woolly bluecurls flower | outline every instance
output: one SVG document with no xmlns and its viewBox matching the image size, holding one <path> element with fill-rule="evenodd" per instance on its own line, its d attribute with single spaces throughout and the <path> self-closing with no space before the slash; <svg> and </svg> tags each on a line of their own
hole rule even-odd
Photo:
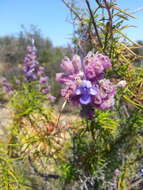
<svg viewBox="0 0 143 190">
<path fill-rule="evenodd" d="M 81 104 L 86 105 L 92 103 L 92 97 L 96 95 L 97 93 L 97 88 L 93 87 L 90 81 L 87 80 L 83 80 L 77 88 L 76 87 L 75 93 L 78 97 L 79 95 L 79 100 Z"/>
<path fill-rule="evenodd" d="M 84 107 L 82 110 L 83 116 L 86 112 L 86 114 L 90 115 L 90 119 L 92 114 L 94 114 L 93 110 L 94 108 L 103 109 L 107 109 L 111 108 L 114 104 L 115 100 L 114 101 L 114 96 L 116 93 L 116 86 L 112 84 L 110 80 L 104 78 L 104 73 L 107 69 L 111 67 L 111 63 L 109 58 L 108 57 L 98 53 L 95 54 L 91 52 L 89 52 L 86 57 L 84 57 L 82 62 L 79 56 L 75 55 L 71 61 L 68 57 L 64 58 L 61 64 L 61 67 L 64 72 L 65 73 L 57 73 L 56 77 L 57 79 L 60 83 L 66 85 L 64 86 L 66 87 L 61 90 L 61 94 L 64 98 L 77 105 L 81 105 L 82 109 Z M 90 109 L 92 110 L 90 113 Z"/>
<path fill-rule="evenodd" d="M 81 68 L 81 61 L 79 57 L 77 55 L 73 57 L 72 61 L 66 58 L 66 63 L 64 58 L 64 68 L 63 65 L 63 60 L 61 65 L 64 71 L 69 74 L 58 73 L 56 76 L 58 81 L 63 84 L 65 84 L 66 87 L 61 90 L 61 95 L 74 104 L 78 105 L 76 104 L 86 105 L 90 103 L 92 103 L 92 97 L 96 95 L 96 88 L 91 86 L 93 85 L 91 83 L 89 80 L 84 80 L 84 75 Z M 68 64 L 69 62 L 69 66 Z"/>
<path fill-rule="evenodd" d="M 87 95 L 88 99 L 87 102 L 88 102 L 90 98 L 89 89 L 95 89 L 96 86 L 94 85 L 98 84 L 99 80 L 100 80 L 100 83 L 102 82 L 104 84 L 105 82 L 103 82 L 100 79 L 103 78 L 104 75 L 103 74 L 104 69 L 110 66 L 111 66 L 110 60 L 107 57 L 97 53 L 98 54 L 94 54 L 90 52 L 84 59 L 83 62 L 84 62 L 83 69 L 82 71 L 82 67 L 81 60 L 79 56 L 75 55 L 72 60 L 66 57 L 62 60 L 61 66 L 62 70 L 66 73 L 59 73 L 56 75 L 57 81 L 59 81 L 61 83 L 66 85 L 66 88 L 62 90 L 62 94 L 68 89 L 73 92 L 71 94 L 74 96 L 79 95 L 77 96 L 81 96 L 81 101 L 79 98 L 80 104 L 82 101 L 82 97 L 85 97 L 86 94 L 89 94 Z M 107 80 L 106 83 L 106 84 L 102 86 L 101 90 L 104 92 L 105 91 L 104 86 L 106 86 L 107 83 Z M 111 88 L 111 85 L 108 84 L 107 87 Z M 108 96 L 108 93 L 106 89 L 106 93 L 105 95 Z M 71 83 L 74 88 L 70 88 Z M 99 95 L 96 92 L 97 96 Z M 104 95 L 104 93 L 100 93 Z M 96 87 L 99 88 L 99 86 Z M 95 94 L 92 95 L 95 96 Z M 76 93 L 75 91 L 76 88 Z M 104 62 L 105 60 L 105 64 Z M 69 84 L 70 82 L 70 86 Z M 73 84 L 74 82 L 74 86 Z"/>
</svg>

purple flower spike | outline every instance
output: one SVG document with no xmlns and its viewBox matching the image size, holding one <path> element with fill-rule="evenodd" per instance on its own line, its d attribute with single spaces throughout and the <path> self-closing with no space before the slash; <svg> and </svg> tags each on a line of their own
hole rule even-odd
<svg viewBox="0 0 143 190">
<path fill-rule="evenodd" d="M 92 99 L 91 97 L 96 95 L 97 93 L 97 89 L 93 87 L 92 86 L 91 82 L 87 80 L 83 80 L 79 87 L 77 88 L 75 92 L 77 94 L 75 95 L 80 95 L 80 99 L 79 99 L 81 104 L 87 105 L 87 104 L 91 103 Z"/>
<path fill-rule="evenodd" d="M 43 95 L 48 95 L 49 98 L 51 102 L 54 101 L 54 97 L 51 95 L 49 95 L 50 87 L 48 84 L 48 76 L 45 75 L 45 69 L 42 65 L 41 67 L 40 64 L 37 59 L 37 50 L 34 44 L 34 40 L 32 40 L 32 46 L 28 46 L 26 55 L 24 59 L 23 66 L 23 71 L 25 75 L 25 81 L 28 82 L 35 82 L 36 86 L 40 91 Z"/>
<path fill-rule="evenodd" d="M 27 53 L 24 59 L 24 60 L 23 70 L 25 74 L 25 79 L 26 81 L 37 80 L 38 76 L 37 78 L 37 71 L 39 67 L 39 63 L 38 63 L 36 54 L 36 50 L 34 46 L 30 47 L 32 46 L 28 46 L 27 49 Z"/>
</svg>

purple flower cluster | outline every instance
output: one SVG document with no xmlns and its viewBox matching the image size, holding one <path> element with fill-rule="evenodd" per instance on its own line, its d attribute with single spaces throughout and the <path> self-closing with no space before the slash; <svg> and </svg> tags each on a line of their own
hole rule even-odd
<svg viewBox="0 0 143 190">
<path fill-rule="evenodd" d="M 114 96 L 116 93 L 116 86 L 112 84 L 110 80 L 105 78 L 104 79 L 104 74 L 107 69 L 111 68 L 111 64 L 110 60 L 107 56 L 97 53 L 95 54 L 91 52 L 89 52 L 86 57 L 84 57 L 82 61 L 78 55 L 74 55 L 71 61 L 68 57 L 64 58 L 61 63 L 61 69 L 65 72 L 63 73 L 57 73 L 56 78 L 60 83 L 65 85 L 65 86 L 61 91 L 61 95 L 66 99 L 74 104 L 78 105 L 91 107 L 95 107 L 99 109 L 107 109 L 111 108 L 114 104 Z"/>
<path fill-rule="evenodd" d="M 27 53 L 24 59 L 23 66 L 23 73 L 24 71 L 26 81 L 38 80 L 41 76 L 42 77 L 43 74 L 45 74 L 44 69 L 44 67 L 40 66 L 38 61 L 37 60 L 37 51 L 34 45 L 32 46 L 28 46 L 27 49 Z M 43 80 L 41 79 L 40 81 L 42 82 Z M 45 78 L 44 81 L 45 83 Z"/>
<path fill-rule="evenodd" d="M 36 49 L 30 46 L 28 46 L 27 49 L 27 53 L 24 59 L 23 72 L 24 70 L 25 75 L 25 79 L 28 81 L 32 80 L 36 80 L 37 79 L 37 75 L 39 66 L 39 64 L 37 60 L 36 51 Z"/>
<path fill-rule="evenodd" d="M 27 53 L 24 59 L 23 68 L 24 73 L 25 75 L 25 79 L 27 82 L 36 81 L 38 82 L 38 86 L 40 86 L 40 91 L 45 95 L 47 95 L 48 93 L 47 99 L 53 102 L 55 101 L 55 97 L 49 94 L 50 88 L 49 84 L 48 83 L 48 76 L 45 75 L 45 71 L 44 67 L 40 66 L 39 62 L 37 60 L 37 51 L 35 46 L 34 45 L 34 41 L 32 41 L 32 46 L 28 46 L 27 49 Z"/>
<path fill-rule="evenodd" d="M 24 59 L 23 68 L 23 69 L 25 76 L 25 80 L 29 82 L 32 81 L 37 81 L 35 80 L 39 81 L 39 84 L 41 88 L 40 87 L 40 91 L 44 94 L 47 94 L 49 92 L 50 88 L 48 84 L 48 78 L 49 77 L 45 76 L 45 71 L 44 67 L 40 66 L 38 61 L 37 60 L 37 51 L 34 45 L 32 46 L 28 46 L 27 49 L 27 53 Z"/>
<path fill-rule="evenodd" d="M 94 54 L 91 52 L 89 52 L 87 56 L 86 56 L 84 61 L 85 67 L 85 72 L 87 79 L 93 81 L 93 82 L 101 79 L 104 77 L 104 71 L 109 68 L 111 67 L 111 63 L 109 58 L 108 57 L 98 53 Z"/>
<path fill-rule="evenodd" d="M 7 92 L 7 93 L 11 93 L 12 91 L 12 87 L 10 83 L 8 82 L 6 78 L 2 77 L 0 79 L 0 83 L 2 86 L 3 90 Z"/>
</svg>

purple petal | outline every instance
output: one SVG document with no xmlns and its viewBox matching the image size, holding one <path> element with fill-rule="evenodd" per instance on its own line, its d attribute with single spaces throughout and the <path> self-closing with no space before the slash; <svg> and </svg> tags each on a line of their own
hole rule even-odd
<svg viewBox="0 0 143 190">
<path fill-rule="evenodd" d="M 102 100 L 99 94 L 97 94 L 94 98 L 94 104 L 100 105 L 102 102 Z"/>
<path fill-rule="evenodd" d="M 82 93 L 80 88 L 77 88 L 75 91 L 76 96 L 77 95 L 81 95 L 81 93 Z"/>
<path fill-rule="evenodd" d="M 86 105 L 90 103 L 91 101 L 91 96 L 89 95 L 82 95 L 80 98 L 80 103 Z"/>
<path fill-rule="evenodd" d="M 87 80 L 83 80 L 81 84 L 82 89 L 83 88 L 86 87 L 87 88 L 91 88 L 92 86 L 91 82 Z"/>
<path fill-rule="evenodd" d="M 115 101 L 113 96 L 112 96 L 108 99 L 103 101 L 101 105 L 100 104 L 100 109 L 104 109 L 102 110 L 108 109 L 112 107 L 113 107 L 113 106 L 115 102 Z"/>
<path fill-rule="evenodd" d="M 97 89 L 95 88 L 90 88 L 90 92 L 89 90 L 90 95 L 94 95 L 93 96 L 97 94 Z"/>
<path fill-rule="evenodd" d="M 59 82 L 64 84 L 69 81 L 74 81 L 74 77 L 75 79 L 74 75 L 67 75 L 63 73 L 57 73 L 56 76 L 56 80 Z"/>
<path fill-rule="evenodd" d="M 57 73 L 56 75 L 56 79 L 58 82 L 65 83 L 68 79 L 68 77 L 62 73 Z"/>
<path fill-rule="evenodd" d="M 72 63 L 68 57 L 65 57 L 62 61 L 61 65 L 60 66 L 63 71 L 69 74 L 73 74 L 74 72 L 74 68 Z"/>
<path fill-rule="evenodd" d="M 51 95 L 48 95 L 48 100 L 52 102 L 52 103 L 55 102 L 56 99 L 57 98 Z"/>
<path fill-rule="evenodd" d="M 39 83 L 40 82 L 42 84 L 43 84 L 47 83 L 48 79 L 48 77 L 46 76 L 44 77 L 40 77 Z"/>
<path fill-rule="evenodd" d="M 93 68 L 94 67 L 92 67 L 88 65 L 85 67 L 86 78 L 87 76 L 88 79 L 92 79 L 96 77 L 96 74 Z"/>
<path fill-rule="evenodd" d="M 78 55 L 74 55 L 72 61 L 72 62 L 74 69 L 75 73 L 79 73 L 81 69 L 81 60 L 79 56 Z"/>
</svg>

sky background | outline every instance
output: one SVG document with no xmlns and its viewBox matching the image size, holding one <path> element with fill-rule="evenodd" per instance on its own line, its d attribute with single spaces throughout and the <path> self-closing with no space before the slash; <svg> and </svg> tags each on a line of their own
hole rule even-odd
<svg viewBox="0 0 143 190">
<path fill-rule="evenodd" d="M 32 24 L 36 26 L 41 29 L 42 33 L 45 37 L 49 37 L 54 45 L 65 45 L 70 42 L 70 38 L 72 37 L 73 26 L 68 21 L 69 11 L 61 1 L 62 0 L 0 0 L 0 36 L 10 35 L 12 34 L 16 35 L 21 29 L 22 23 L 25 27 L 29 27 Z M 132 25 L 136 25 L 138 27 L 128 29 L 126 32 L 131 39 L 136 40 L 143 40 L 143 9 L 134 15 L 138 18 L 135 20 L 130 20 L 128 23 Z M 130 12 L 131 12 L 139 8 L 143 8 L 143 0 L 117 0 L 117 2 L 120 7 L 125 9 L 128 8 Z"/>
</svg>

